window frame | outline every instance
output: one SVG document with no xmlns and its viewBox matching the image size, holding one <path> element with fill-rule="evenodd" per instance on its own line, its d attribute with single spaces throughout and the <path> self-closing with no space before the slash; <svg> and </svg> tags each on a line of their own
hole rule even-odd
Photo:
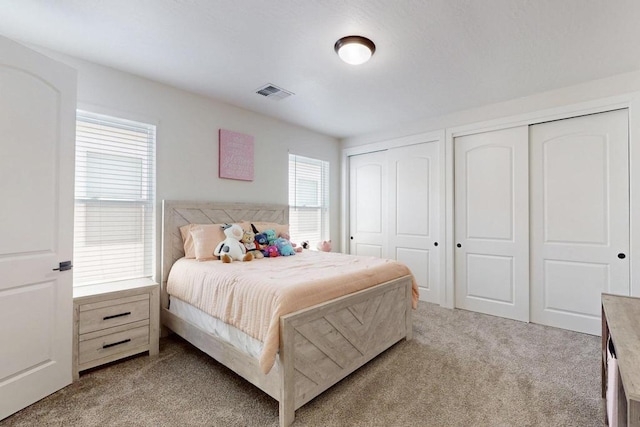
<svg viewBox="0 0 640 427">
<path fill-rule="evenodd" d="M 288 163 L 289 201 L 289 217 L 291 238 L 298 243 L 305 240 L 309 241 L 311 247 L 315 247 L 316 243 L 330 239 L 330 162 L 321 159 L 289 153 Z M 303 232 L 294 229 L 297 225 L 298 229 L 303 222 L 297 213 L 318 212 L 319 217 L 316 223 L 318 229 L 313 232 Z M 312 178 L 308 180 L 317 184 L 315 197 L 317 203 L 301 203 L 300 198 L 305 196 L 309 197 L 313 194 L 299 194 L 299 182 L 307 178 Z M 298 165 L 305 165 L 309 168 L 319 168 L 318 174 L 311 176 L 301 171 Z M 317 234 L 317 239 L 310 238 L 313 234 Z"/>
<path fill-rule="evenodd" d="M 76 147 L 74 207 L 74 274 L 73 287 L 79 287 L 135 279 L 150 279 L 155 275 L 156 217 L 156 166 L 157 128 L 155 124 L 132 120 L 119 116 L 94 112 L 84 109 L 78 109 L 76 113 Z M 94 271 L 108 266 L 115 270 L 116 265 L 111 265 L 100 256 L 96 264 L 101 267 L 87 268 L 89 262 L 81 256 L 93 253 L 102 254 L 104 246 L 118 245 L 143 246 L 134 250 L 135 256 L 143 260 L 137 264 L 137 272 L 118 275 L 109 274 L 99 279 L 95 273 L 88 280 L 83 275 L 87 270 Z M 86 226 L 102 224 L 101 220 L 91 222 L 88 217 L 92 214 L 90 207 L 94 205 L 93 213 L 106 217 L 110 208 L 118 209 L 125 208 L 134 211 L 138 208 L 141 213 L 123 217 L 139 223 L 133 229 L 132 236 L 106 238 L 95 237 L 109 234 L 99 227 L 93 236 Z M 127 174 L 119 175 L 107 185 L 107 194 L 100 194 L 104 189 L 94 185 L 102 178 L 101 174 L 91 167 L 91 153 L 96 154 L 94 161 L 102 155 L 107 164 L 111 156 L 112 166 L 106 168 L 108 174 L 119 168 L 127 169 L 126 162 L 116 166 L 118 156 L 122 159 L 140 159 L 139 171 L 134 168 Z M 129 150 L 128 142 L 112 142 L 117 139 L 119 130 L 144 135 L 145 141 L 136 143 L 140 147 Z M 87 130 L 91 126 L 105 126 L 105 133 L 95 137 L 94 142 L 80 141 L 80 137 L 91 139 Z M 119 181 L 124 175 L 125 183 L 121 194 L 117 194 Z M 110 137 L 112 143 L 98 146 L 97 142 L 107 141 Z M 78 232 L 78 224 L 84 224 L 82 235 Z M 140 180 L 125 180 L 139 174 Z M 80 132 L 82 124 L 87 128 Z M 80 275 L 76 271 L 82 271 Z M 127 146 L 126 150 L 121 147 Z"/>
</svg>

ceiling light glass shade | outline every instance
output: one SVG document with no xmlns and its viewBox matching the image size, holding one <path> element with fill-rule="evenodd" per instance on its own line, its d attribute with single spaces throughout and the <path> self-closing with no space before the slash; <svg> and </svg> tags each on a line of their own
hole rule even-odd
<svg viewBox="0 0 640 427">
<path fill-rule="evenodd" d="M 338 40 L 335 44 L 334 48 L 339 57 L 348 64 L 357 65 L 367 62 L 375 51 L 375 44 L 370 40 L 364 37 L 358 36 L 347 36 Z"/>
</svg>

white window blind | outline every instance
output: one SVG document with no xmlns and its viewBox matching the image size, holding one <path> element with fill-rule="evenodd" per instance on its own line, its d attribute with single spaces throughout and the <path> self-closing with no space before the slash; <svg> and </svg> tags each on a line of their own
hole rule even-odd
<svg viewBox="0 0 640 427">
<path fill-rule="evenodd" d="M 299 244 L 307 239 L 314 248 L 317 242 L 329 239 L 329 163 L 325 161 L 289 154 L 289 203 L 290 209 L 289 214 L 291 240 Z"/>
<path fill-rule="evenodd" d="M 155 126 L 151 125 L 82 111 L 77 111 L 75 177 L 74 286 L 79 286 L 120 280 L 149 277 L 153 275 L 155 203 Z"/>
</svg>

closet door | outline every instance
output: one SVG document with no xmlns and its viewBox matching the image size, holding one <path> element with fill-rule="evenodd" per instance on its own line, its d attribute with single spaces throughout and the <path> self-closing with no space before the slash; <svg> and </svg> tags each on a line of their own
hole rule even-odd
<svg viewBox="0 0 640 427">
<path fill-rule="evenodd" d="M 391 149 L 388 151 L 389 163 L 389 221 L 390 225 L 389 236 L 390 257 L 406 264 L 412 271 L 420 289 L 420 299 L 434 303 L 439 303 L 439 228 L 439 168 L 438 142 L 428 142 L 415 145 Z"/>
<path fill-rule="evenodd" d="M 535 125 L 530 127 L 531 153 L 531 224 L 532 252 L 531 321 L 537 323 L 593 334 L 600 334 L 600 296 L 602 292 L 629 295 L 629 183 L 628 156 L 628 110 L 619 110 Z"/>
<path fill-rule="evenodd" d="M 387 216 L 387 194 L 388 190 L 387 155 L 386 150 L 349 157 L 350 182 L 349 203 L 350 238 L 349 253 L 355 255 L 383 257 L 388 257 Z"/>
<path fill-rule="evenodd" d="M 455 166 L 455 305 L 459 308 L 525 321 L 529 321 L 529 303 L 528 176 L 528 127 L 520 127 L 458 137 L 454 140 Z"/>
</svg>

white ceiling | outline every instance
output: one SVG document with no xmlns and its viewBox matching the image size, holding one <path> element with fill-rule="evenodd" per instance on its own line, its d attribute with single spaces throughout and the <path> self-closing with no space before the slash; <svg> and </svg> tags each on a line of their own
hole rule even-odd
<svg viewBox="0 0 640 427">
<path fill-rule="evenodd" d="M 146 0 L 0 0 L 0 35 L 137 74 L 340 138 L 385 130 L 396 125 L 640 69 L 640 0 Z M 353 33 L 373 39 L 378 49 L 369 63 L 352 67 L 340 61 L 333 49 L 336 39 Z M 268 82 L 296 93 L 285 100 L 274 101 L 255 94 L 255 90 Z"/>
</svg>

